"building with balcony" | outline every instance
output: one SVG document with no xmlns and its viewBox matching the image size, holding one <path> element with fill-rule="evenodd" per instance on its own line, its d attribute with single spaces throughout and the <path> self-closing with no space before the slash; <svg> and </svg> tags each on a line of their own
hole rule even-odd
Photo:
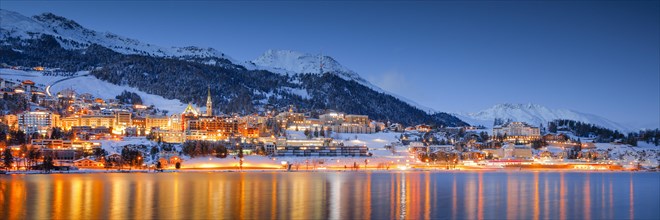
<svg viewBox="0 0 660 220">
<path fill-rule="evenodd" d="M 20 130 L 21 130 L 27 134 L 37 133 L 41 135 L 46 135 L 49 129 L 53 127 L 58 123 L 59 119 L 59 115 L 50 112 L 44 111 L 26 111 L 18 115 L 17 123 Z"/>
<path fill-rule="evenodd" d="M 159 129 L 163 129 L 166 130 L 170 128 L 170 119 L 166 116 L 155 116 L 149 115 L 145 117 L 145 127 L 147 131 L 148 131 L 155 128 Z"/>
<path fill-rule="evenodd" d="M 116 126 L 119 127 L 128 127 L 132 126 L 132 113 L 127 111 L 119 111 L 115 113 L 115 118 Z"/>
</svg>

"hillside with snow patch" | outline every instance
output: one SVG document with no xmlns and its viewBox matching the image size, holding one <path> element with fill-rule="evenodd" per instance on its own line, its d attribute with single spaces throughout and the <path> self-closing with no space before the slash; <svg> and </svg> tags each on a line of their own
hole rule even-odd
<svg viewBox="0 0 660 220">
<path fill-rule="evenodd" d="M 78 72 L 76 77 L 70 79 L 62 80 L 69 77 L 53 76 L 43 76 L 42 72 L 34 71 L 25 71 L 0 68 L 0 78 L 11 81 L 17 81 L 30 80 L 40 87 L 45 87 L 51 85 L 50 92 L 54 95 L 63 90 L 68 89 L 73 89 L 79 94 L 88 93 L 96 97 L 104 99 L 114 99 L 117 95 L 121 94 L 124 90 L 138 94 L 142 99 L 144 105 L 152 105 L 161 110 L 166 110 L 172 113 L 180 113 L 185 109 L 186 105 L 178 100 L 167 99 L 161 96 L 146 93 L 138 89 L 126 86 L 119 86 L 99 79 L 85 72 Z M 56 81 L 63 80 L 59 82 Z"/>
</svg>

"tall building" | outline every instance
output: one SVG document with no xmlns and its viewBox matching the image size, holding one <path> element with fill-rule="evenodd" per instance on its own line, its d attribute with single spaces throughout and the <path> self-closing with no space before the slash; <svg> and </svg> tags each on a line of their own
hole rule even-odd
<svg viewBox="0 0 660 220">
<path fill-rule="evenodd" d="M 189 120 L 193 119 L 198 118 L 200 114 L 199 113 L 195 108 L 193 108 L 191 103 L 190 102 L 184 111 L 181 115 L 181 121 L 180 119 L 181 126 L 181 130 L 186 130 L 188 125 L 187 125 Z"/>
<path fill-rule="evenodd" d="M 122 127 L 127 127 L 132 126 L 132 114 L 131 112 L 123 111 L 119 111 L 115 113 L 115 122 L 117 126 Z"/>
<path fill-rule="evenodd" d="M 206 116 L 212 116 L 212 102 L 210 90 L 210 85 L 208 88 L 208 92 L 206 106 Z"/>
<path fill-rule="evenodd" d="M 42 111 L 27 111 L 18 115 L 18 127 L 27 134 L 29 135 L 34 133 L 38 133 L 42 135 L 47 134 L 48 130 L 54 126 L 59 118 L 59 115 L 54 114 L 50 112 Z"/>
<path fill-rule="evenodd" d="M 239 133 L 238 125 L 239 125 L 238 121 L 233 118 L 211 117 L 199 117 L 197 118 L 192 118 L 187 121 L 188 126 L 185 131 L 189 137 L 192 134 L 204 134 L 209 136 L 209 139 L 215 139 L 210 137 L 212 136 L 216 139 L 223 139 L 233 135 Z"/>
</svg>

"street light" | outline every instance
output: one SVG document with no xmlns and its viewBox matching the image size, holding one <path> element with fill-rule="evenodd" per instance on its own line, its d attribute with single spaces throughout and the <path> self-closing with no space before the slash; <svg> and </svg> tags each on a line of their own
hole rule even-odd
<svg viewBox="0 0 660 220">
<path fill-rule="evenodd" d="M 22 153 L 22 155 L 24 163 L 25 170 L 27 171 L 27 161 L 25 157 L 25 153 Z"/>
</svg>

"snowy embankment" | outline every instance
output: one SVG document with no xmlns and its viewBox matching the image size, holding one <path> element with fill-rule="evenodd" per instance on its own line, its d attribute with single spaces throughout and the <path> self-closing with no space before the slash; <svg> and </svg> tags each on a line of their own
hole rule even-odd
<svg viewBox="0 0 660 220">
<path fill-rule="evenodd" d="M 121 153 L 123 146 L 130 145 L 140 145 L 151 146 L 156 145 L 156 143 L 152 141 L 147 140 L 145 137 L 127 137 L 120 140 L 93 140 L 90 142 L 99 143 L 100 143 L 102 148 L 109 154 L 117 153 Z"/>
<path fill-rule="evenodd" d="M 73 89 L 79 94 L 88 93 L 98 98 L 106 99 L 114 99 L 117 95 L 121 94 L 124 90 L 138 94 L 142 98 L 144 106 L 154 105 L 156 108 L 169 111 L 171 113 L 177 113 L 182 112 L 187 106 L 178 100 L 167 99 L 161 96 L 150 94 L 128 86 L 120 86 L 99 79 L 91 75 L 86 71 L 77 72 L 76 77 L 52 76 L 44 76 L 43 72 L 35 71 L 23 71 L 4 68 L 0 70 L 0 77 L 4 79 L 16 82 L 26 80 L 31 80 L 39 87 L 45 88 L 49 86 L 50 93 L 54 96 L 59 92 L 65 89 Z"/>
</svg>

